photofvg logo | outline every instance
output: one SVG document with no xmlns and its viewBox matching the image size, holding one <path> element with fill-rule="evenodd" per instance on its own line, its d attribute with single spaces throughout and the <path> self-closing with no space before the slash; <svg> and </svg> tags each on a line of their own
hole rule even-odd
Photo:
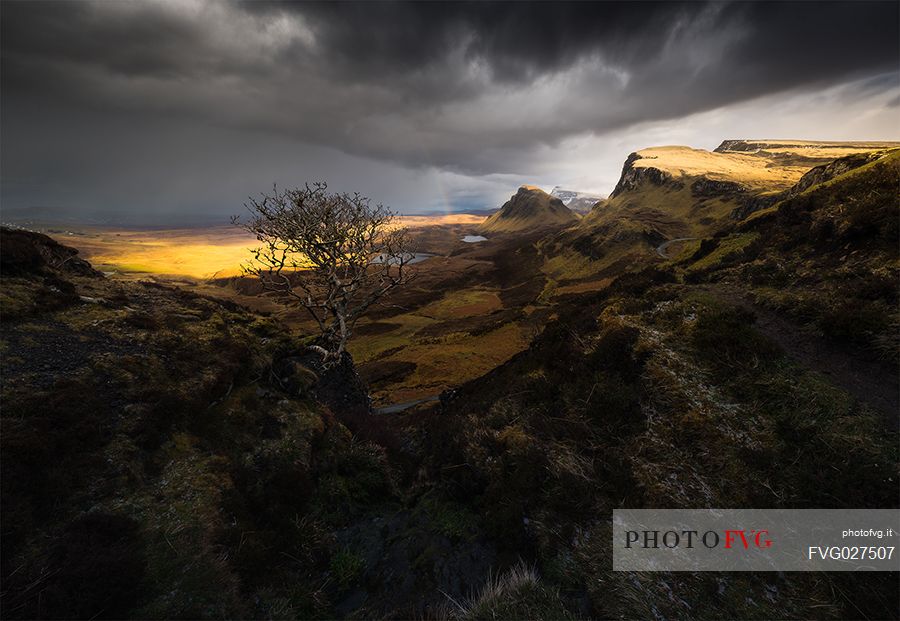
<svg viewBox="0 0 900 621">
<path fill-rule="evenodd" d="M 746 551 L 752 547 L 759 548 L 768 548 L 773 545 L 767 529 L 761 530 L 727 529 L 721 534 L 713 529 L 702 532 L 695 530 L 668 530 L 664 531 L 654 530 L 645 530 L 641 531 L 633 530 L 626 531 L 626 549 L 634 546 L 657 549 L 661 546 L 668 548 L 675 548 L 683 546 L 690 549 L 697 545 L 702 545 L 708 548 L 716 548 L 721 545 L 726 549 L 741 547 Z"/>
<path fill-rule="evenodd" d="M 632 571 L 900 571 L 900 558 L 896 549 L 900 541 L 900 510 L 730 510 L 708 509 L 704 510 L 615 510 L 613 518 L 613 570 Z"/>
</svg>

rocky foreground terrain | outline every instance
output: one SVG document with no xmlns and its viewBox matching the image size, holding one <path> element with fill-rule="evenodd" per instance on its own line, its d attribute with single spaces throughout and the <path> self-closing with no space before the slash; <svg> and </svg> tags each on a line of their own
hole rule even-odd
<svg viewBox="0 0 900 621">
<path fill-rule="evenodd" d="M 610 520 L 614 507 L 897 508 L 898 214 L 899 155 L 882 151 L 819 164 L 744 213 L 734 209 L 748 204 L 714 176 L 645 174 L 567 231 L 523 237 L 528 256 L 544 275 L 542 327 L 522 350 L 492 371 L 409 413 L 376 415 L 351 358 L 327 373 L 303 349 L 308 341 L 273 318 L 218 299 L 155 283 L 117 281 L 100 275 L 73 250 L 41 234 L 3 228 L 0 340 L 2 351 L 2 609 L 5 618 L 690 618 L 897 618 L 900 586 L 891 574 L 646 574 L 611 571 Z M 567 275 L 594 263 L 609 283 L 597 290 L 547 293 L 551 277 L 572 257 Z M 637 199 L 658 196 L 692 198 L 667 221 L 653 224 Z M 614 271 L 605 253 L 618 245 L 652 260 Z M 689 213 L 699 203 L 715 206 L 714 223 L 693 222 Z M 660 243 L 690 236 L 658 253 Z"/>
</svg>

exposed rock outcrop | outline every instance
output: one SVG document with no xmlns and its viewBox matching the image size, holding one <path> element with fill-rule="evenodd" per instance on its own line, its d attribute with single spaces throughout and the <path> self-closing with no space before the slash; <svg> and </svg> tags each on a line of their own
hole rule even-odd
<svg viewBox="0 0 900 621">
<path fill-rule="evenodd" d="M 825 182 L 847 172 L 880 158 L 884 152 L 871 152 L 869 153 L 856 154 L 838 159 L 828 164 L 814 167 L 802 176 L 800 180 L 788 191 L 788 196 L 796 196 L 814 185 Z"/>
<path fill-rule="evenodd" d="M 762 209 L 766 209 L 785 197 L 785 193 L 767 195 L 749 195 L 741 197 L 739 206 L 732 211 L 730 215 L 730 219 L 738 221 L 742 220 L 751 214 Z"/>
<path fill-rule="evenodd" d="M 620 179 L 612 193 L 610 194 L 610 198 L 614 198 L 623 192 L 634 189 L 644 182 L 648 182 L 660 186 L 673 181 L 671 174 L 662 170 L 652 167 L 635 167 L 634 164 L 638 159 L 643 159 L 639 153 L 635 152 L 629 155 L 624 164 Z"/>
<path fill-rule="evenodd" d="M 699 178 L 692 183 L 690 187 L 693 196 L 701 198 L 720 197 L 725 196 L 732 197 L 746 193 L 747 188 L 741 184 L 736 182 L 715 180 L 706 178 Z"/>
</svg>

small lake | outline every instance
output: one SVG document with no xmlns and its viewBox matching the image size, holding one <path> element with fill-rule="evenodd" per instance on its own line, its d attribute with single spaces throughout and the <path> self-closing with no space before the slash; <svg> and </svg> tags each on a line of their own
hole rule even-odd
<svg viewBox="0 0 900 621">
<path fill-rule="evenodd" d="M 419 252 L 409 255 L 412 257 L 407 259 L 406 264 L 413 264 L 421 262 L 436 255 L 429 253 L 417 253 Z M 384 257 L 380 255 L 374 259 L 374 263 L 384 263 Z M 391 260 L 391 264 L 396 264 L 397 262 L 396 258 Z"/>
<path fill-rule="evenodd" d="M 436 255 L 425 253 L 414 253 L 413 258 L 408 261 L 409 265 L 410 264 L 421 262 Z"/>
<path fill-rule="evenodd" d="M 462 241 L 468 243 L 476 243 L 488 240 L 486 237 L 479 235 L 467 235 L 461 239 Z"/>
</svg>

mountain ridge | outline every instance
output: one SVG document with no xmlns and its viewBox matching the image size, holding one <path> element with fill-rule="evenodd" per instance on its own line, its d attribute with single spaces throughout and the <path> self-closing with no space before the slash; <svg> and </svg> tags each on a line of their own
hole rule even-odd
<svg viewBox="0 0 900 621">
<path fill-rule="evenodd" d="M 699 238 L 714 234 L 755 212 L 766 209 L 805 187 L 891 151 L 891 142 L 804 143 L 800 141 L 750 141 L 726 140 L 714 151 L 674 145 L 650 147 L 633 151 L 625 160 L 618 183 L 608 199 L 598 204 L 574 226 L 545 243 L 550 276 L 561 282 L 613 274 L 628 265 L 641 264 L 663 241 L 681 238 Z"/>
</svg>

